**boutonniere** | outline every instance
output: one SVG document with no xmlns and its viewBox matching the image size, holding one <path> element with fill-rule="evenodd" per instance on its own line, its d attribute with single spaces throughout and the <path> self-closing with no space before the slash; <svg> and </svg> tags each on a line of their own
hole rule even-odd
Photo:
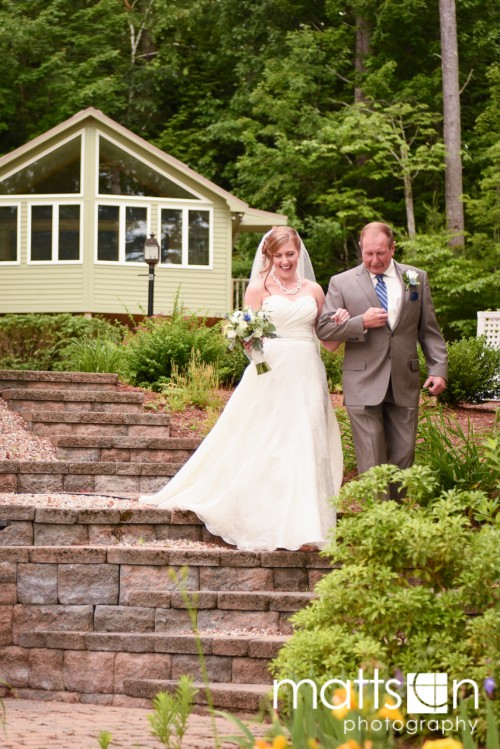
<svg viewBox="0 0 500 749">
<path fill-rule="evenodd" d="M 405 285 L 405 290 L 407 290 L 411 287 L 414 288 L 420 285 L 417 272 L 413 270 L 408 270 L 403 273 L 403 281 Z"/>
</svg>

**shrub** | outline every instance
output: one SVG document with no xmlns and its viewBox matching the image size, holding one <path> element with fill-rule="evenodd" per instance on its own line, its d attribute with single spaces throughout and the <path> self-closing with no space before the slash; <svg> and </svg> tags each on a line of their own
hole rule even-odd
<svg viewBox="0 0 500 749">
<path fill-rule="evenodd" d="M 98 317 L 86 318 L 82 315 L 61 314 L 8 314 L 0 318 L 0 368 L 9 369 L 40 370 L 65 369 L 65 348 L 70 341 L 95 336 L 119 342 L 123 335 L 123 327 L 117 323 L 112 323 Z"/>
<path fill-rule="evenodd" d="M 341 566 L 325 576 L 316 586 L 317 600 L 292 618 L 296 631 L 273 662 L 273 672 L 277 678 L 312 679 L 320 684 L 332 678 L 355 678 L 361 666 L 367 673 L 377 667 L 383 679 L 393 678 L 396 672 L 446 672 L 451 679 L 473 679 L 480 685 L 487 676 L 499 681 L 500 667 L 496 658 L 499 621 L 495 589 L 500 573 L 499 557 L 500 529 L 495 523 L 495 506 L 483 520 L 471 517 L 470 510 L 487 498 L 480 492 L 435 490 L 434 501 L 423 507 L 418 501 L 436 481 L 429 469 L 419 466 L 402 471 L 393 466 L 378 466 L 344 487 L 341 493 L 341 507 L 345 512 L 337 527 L 335 541 L 325 550 L 332 563 Z M 404 504 L 376 500 L 389 481 L 400 481 L 408 487 L 408 497 Z M 366 509 L 361 512 L 349 512 L 348 507 L 353 498 L 363 497 Z"/>
<path fill-rule="evenodd" d="M 498 493 L 500 478 L 500 436 L 496 425 L 488 432 L 480 436 L 476 434 L 473 426 L 469 420 L 465 431 L 453 414 L 441 408 L 428 408 L 424 406 L 421 410 L 418 428 L 416 450 L 416 462 L 431 468 L 441 488 L 447 490 L 455 488 L 466 490 L 481 489 L 489 498 Z"/>
<path fill-rule="evenodd" d="M 167 396 L 167 406 L 175 411 L 180 411 L 189 406 L 205 409 L 211 408 L 220 410 L 222 406 L 222 398 L 215 392 L 219 387 L 219 381 L 216 370 L 213 364 L 208 364 L 201 361 L 200 353 L 192 350 L 189 363 L 185 375 L 179 372 L 177 365 L 172 365 L 172 374 L 169 380 L 161 379 L 158 384 L 160 392 Z"/>
<path fill-rule="evenodd" d="M 125 355 L 130 381 L 134 384 L 158 389 L 158 383 L 170 378 L 174 367 L 183 375 L 187 370 L 192 350 L 198 353 L 201 362 L 215 365 L 221 385 L 230 385 L 239 380 L 244 368 L 248 361 L 241 351 L 228 353 L 219 324 L 212 327 L 207 326 L 205 320 L 194 315 L 184 316 L 181 311 L 174 311 L 172 318 L 149 318 L 143 321 L 125 341 Z"/>
<path fill-rule="evenodd" d="M 327 376 L 328 386 L 330 392 L 342 392 L 342 378 L 343 358 L 344 348 L 342 345 L 337 351 L 331 352 L 321 347 L 321 357 L 325 367 Z"/>
<path fill-rule="evenodd" d="M 69 371 L 112 373 L 123 374 L 124 359 L 122 346 L 109 339 L 97 338 L 86 338 L 73 340 L 61 350 L 64 359 L 57 366 L 64 366 L 64 370 Z"/>
<path fill-rule="evenodd" d="M 496 398 L 500 396 L 500 350 L 489 346 L 484 336 L 465 338 L 448 344 L 448 359 L 449 377 L 446 390 L 437 398 L 440 402 L 452 405 L 463 403 L 475 404 Z M 420 371 L 421 386 L 427 377 L 427 368 L 423 354 L 419 349 Z"/>
</svg>

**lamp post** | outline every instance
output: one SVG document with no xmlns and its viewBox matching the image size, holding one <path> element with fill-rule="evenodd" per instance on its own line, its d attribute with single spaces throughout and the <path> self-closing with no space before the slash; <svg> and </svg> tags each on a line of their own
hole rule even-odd
<svg viewBox="0 0 500 749">
<path fill-rule="evenodd" d="M 151 233 L 150 238 L 145 240 L 144 249 L 144 260 L 148 265 L 149 269 L 148 278 L 148 317 L 154 316 L 153 315 L 154 283 L 155 273 L 155 265 L 159 262 L 160 256 L 160 246 L 153 233 Z"/>
</svg>

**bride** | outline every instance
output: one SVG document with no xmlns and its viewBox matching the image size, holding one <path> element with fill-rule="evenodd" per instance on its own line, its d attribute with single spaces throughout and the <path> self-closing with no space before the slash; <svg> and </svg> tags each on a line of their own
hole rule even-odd
<svg viewBox="0 0 500 749">
<path fill-rule="evenodd" d="M 310 546 L 322 547 L 336 517 L 328 499 L 338 492 L 342 479 L 343 462 L 339 430 L 328 392 L 326 375 L 314 329 L 325 300 L 321 287 L 316 283 L 308 254 L 297 233 L 292 227 L 275 227 L 264 236 L 257 251 L 251 278 L 245 297 L 245 304 L 256 310 L 262 308 L 270 315 L 279 337 L 264 340 L 264 357 L 272 370 L 258 376 L 255 363 L 250 363 L 216 425 L 191 458 L 168 484 L 155 495 L 141 497 L 140 502 L 166 508 L 177 508 L 194 511 L 212 533 L 243 550 L 297 549 Z M 333 317 L 339 324 L 349 318 L 346 310 L 338 310 Z M 326 348 L 333 350 L 340 344 L 325 341 Z"/>
</svg>

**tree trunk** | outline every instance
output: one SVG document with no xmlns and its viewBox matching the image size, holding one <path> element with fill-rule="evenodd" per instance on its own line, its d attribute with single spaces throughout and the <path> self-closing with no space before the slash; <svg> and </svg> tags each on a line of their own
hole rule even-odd
<svg viewBox="0 0 500 749">
<path fill-rule="evenodd" d="M 447 229 L 454 234 L 449 242 L 453 245 L 463 245 L 464 239 L 464 214 L 462 198 L 463 189 L 462 184 L 461 139 L 459 77 L 455 0 L 439 0 L 440 18 L 443 95 L 444 137 L 446 151 L 445 162 L 445 190 Z"/>
<path fill-rule="evenodd" d="M 370 43 L 370 31 L 368 22 L 366 18 L 356 15 L 355 22 L 355 59 L 354 63 L 355 71 L 355 85 L 354 98 L 356 103 L 366 101 L 362 87 L 362 75 L 366 73 L 365 60 L 370 54 L 371 50 Z"/>
<path fill-rule="evenodd" d="M 416 228 L 412 184 L 412 179 L 408 163 L 407 148 L 401 147 L 401 164 L 403 173 L 404 191 L 407 220 L 408 235 L 412 239 L 416 236 Z"/>
</svg>

